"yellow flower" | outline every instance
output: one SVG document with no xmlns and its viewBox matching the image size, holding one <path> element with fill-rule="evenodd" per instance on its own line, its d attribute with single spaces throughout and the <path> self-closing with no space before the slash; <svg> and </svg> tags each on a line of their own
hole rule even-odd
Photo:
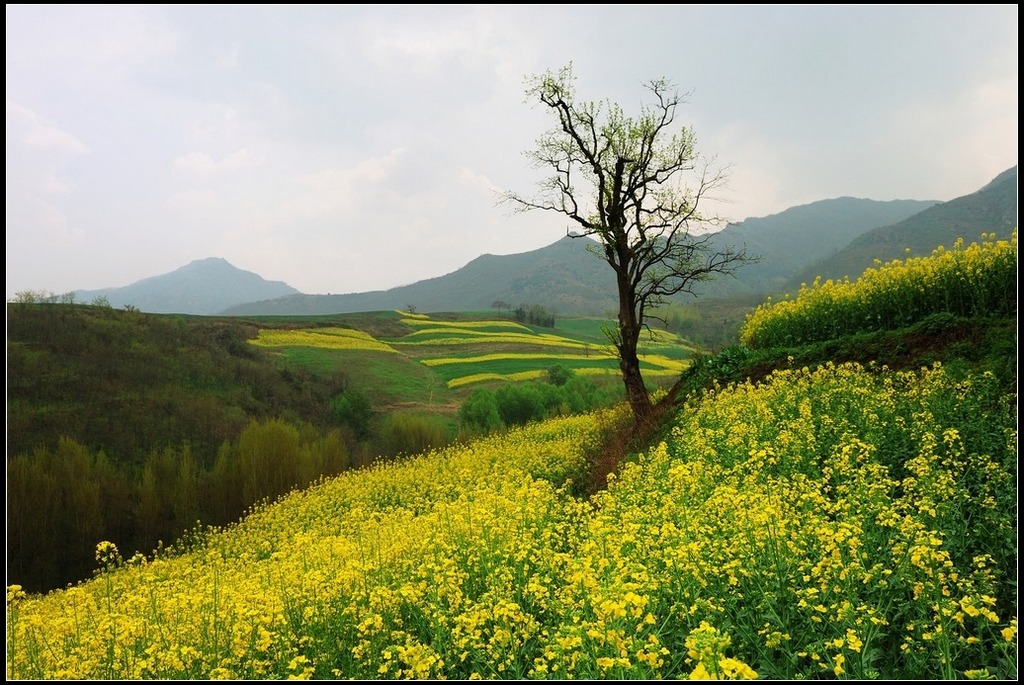
<svg viewBox="0 0 1024 685">
<path fill-rule="evenodd" d="M 95 555 L 96 561 L 105 566 L 116 563 L 120 558 L 119 552 L 115 544 L 109 541 L 101 541 L 96 548 Z"/>
<path fill-rule="evenodd" d="M 689 677 L 690 680 L 715 680 L 716 678 L 709 673 L 704 666 L 703 663 L 698 663 Z"/>
<path fill-rule="evenodd" d="M 720 660 L 719 665 L 721 672 L 729 679 L 749 679 L 751 680 L 759 678 L 757 672 L 741 661 L 733 658 L 725 657 Z"/>
<path fill-rule="evenodd" d="M 845 656 L 842 654 L 837 654 L 834 658 L 835 665 L 833 670 L 836 676 L 842 675 L 845 671 L 843 665 L 845 662 Z"/>
<path fill-rule="evenodd" d="M 1015 637 L 1017 633 L 1017 622 L 1014 618 L 1009 626 L 1001 630 L 1001 634 L 1003 638 L 1006 642 L 1011 642 Z"/>
<path fill-rule="evenodd" d="M 860 652 L 863 646 L 863 642 L 852 629 L 848 629 L 846 635 L 846 641 L 849 649 L 855 652 Z"/>
</svg>

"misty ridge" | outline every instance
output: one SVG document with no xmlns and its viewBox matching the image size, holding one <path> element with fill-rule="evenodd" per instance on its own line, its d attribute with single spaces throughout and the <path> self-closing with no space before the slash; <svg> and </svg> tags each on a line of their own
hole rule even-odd
<svg viewBox="0 0 1024 685">
<path fill-rule="evenodd" d="M 18 299 L 99 303 L 151 313 L 240 316 L 261 315 L 302 315 L 387 310 L 412 306 L 422 311 L 480 311 L 496 302 L 535 303 L 563 316 L 605 315 L 616 308 L 614 281 L 605 264 L 588 250 L 594 241 L 564 237 L 541 249 L 510 255 L 482 255 L 452 273 L 385 290 L 342 294 L 306 294 L 280 281 L 269 281 L 254 273 L 238 269 L 222 258 L 202 258 L 170 273 L 147 278 L 126 286 L 95 290 L 78 290 L 58 297 L 44 292 L 19 293 Z M 714 235 L 715 246 L 744 245 L 762 261 L 741 268 L 734 276 L 702 284 L 696 294 L 702 299 L 741 299 L 752 304 L 764 297 L 792 294 L 815 279 L 855 279 L 878 260 L 883 262 L 928 254 L 939 245 L 952 245 L 959 237 L 969 244 L 988 231 L 1005 237 L 1017 224 L 1017 169 L 1015 165 L 975 192 L 949 201 L 907 200 L 881 201 L 844 197 L 797 206 L 774 215 L 732 223 Z"/>
</svg>

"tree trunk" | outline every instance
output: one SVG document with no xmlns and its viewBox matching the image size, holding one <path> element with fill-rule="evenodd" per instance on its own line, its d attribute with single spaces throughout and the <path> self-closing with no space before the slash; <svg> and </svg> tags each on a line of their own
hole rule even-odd
<svg viewBox="0 0 1024 685">
<path fill-rule="evenodd" d="M 637 424 L 645 422 L 653 413 L 653 407 L 640 372 L 639 363 L 634 344 L 634 350 L 631 355 L 623 351 L 620 357 L 620 367 L 628 399 Z"/>
<path fill-rule="evenodd" d="M 620 296 L 619 315 L 619 336 L 618 347 L 620 368 L 628 400 L 637 424 L 645 422 L 653 413 L 653 407 L 642 377 L 637 350 L 641 327 L 636 315 L 634 303 L 628 286 L 620 282 L 619 287 Z"/>
</svg>

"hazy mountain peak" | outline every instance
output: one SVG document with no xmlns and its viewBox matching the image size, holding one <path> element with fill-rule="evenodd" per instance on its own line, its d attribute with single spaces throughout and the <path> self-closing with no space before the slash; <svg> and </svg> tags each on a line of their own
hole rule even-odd
<svg viewBox="0 0 1024 685">
<path fill-rule="evenodd" d="M 183 269 L 192 267 L 213 266 L 221 266 L 233 268 L 236 268 L 228 262 L 225 258 L 219 257 L 207 257 L 209 258 L 198 259 L 194 260 L 187 265 L 180 268 Z"/>
<path fill-rule="evenodd" d="M 130 306 L 146 312 L 161 313 L 215 314 L 238 304 L 266 299 L 272 299 L 300 293 L 282 281 L 269 281 L 252 272 L 239 269 L 220 256 L 195 260 L 169 273 L 144 279 L 123 287 L 91 291 L 76 291 L 76 300 L 85 304 L 103 296 L 115 308 Z"/>
<path fill-rule="evenodd" d="M 979 193 L 988 191 L 994 188 L 1002 187 L 1004 184 L 1012 182 L 1015 186 L 1017 183 L 1017 165 L 1014 166 L 1000 174 L 988 184 L 979 190 Z"/>
</svg>

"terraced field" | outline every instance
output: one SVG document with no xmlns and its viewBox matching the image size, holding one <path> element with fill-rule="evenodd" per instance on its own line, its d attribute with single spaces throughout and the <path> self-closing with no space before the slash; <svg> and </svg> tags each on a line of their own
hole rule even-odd
<svg viewBox="0 0 1024 685">
<path fill-rule="evenodd" d="M 301 365 L 321 373 L 344 372 L 369 394 L 376 405 L 430 408 L 443 411 L 456 405 L 470 389 L 481 385 L 541 379 L 552 366 L 560 365 L 582 375 L 608 376 L 611 383 L 617 380 L 618 360 L 605 332 L 614 322 L 593 318 L 567 319 L 550 329 L 486 315 L 456 314 L 425 314 L 395 311 L 334 318 L 329 322 L 309 322 L 309 327 L 285 328 L 277 324 L 262 330 L 252 344 L 275 349 L 285 363 Z M 695 347 L 665 330 L 653 330 L 641 340 L 642 371 L 652 385 L 671 383 L 687 366 Z"/>
</svg>

